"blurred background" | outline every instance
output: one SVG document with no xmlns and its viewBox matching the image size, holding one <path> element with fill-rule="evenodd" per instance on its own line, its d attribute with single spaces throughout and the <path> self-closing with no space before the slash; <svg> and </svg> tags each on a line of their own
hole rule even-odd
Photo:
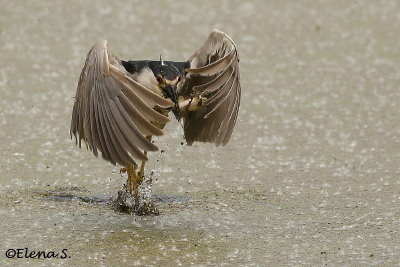
<svg viewBox="0 0 400 267">
<path fill-rule="evenodd" d="M 397 264 L 400 260 L 399 228 L 400 218 L 400 115 L 400 3 L 396 1 L 114 1 L 33 1 L 1 1 L 0 25 L 0 218 L 2 229 L 1 251 L 16 247 L 27 247 L 38 250 L 68 249 L 71 258 L 37 261 L 0 257 L 1 264 L 73 264 L 83 262 L 110 265 L 168 264 L 172 265 L 275 264 Z M 175 121 L 167 126 L 165 136 L 156 139 L 156 143 L 164 152 L 151 153 L 148 170 L 153 172 L 153 193 L 163 200 L 158 203 L 161 215 L 157 217 L 140 217 L 118 213 L 103 200 L 114 197 L 126 179 L 119 170 L 86 150 L 77 148 L 69 135 L 70 118 L 79 75 L 90 47 L 99 39 L 108 39 L 108 50 L 122 59 L 158 59 L 161 52 L 165 60 L 185 60 L 200 47 L 214 27 L 232 36 L 239 50 L 242 91 L 242 98 L 238 121 L 230 143 L 221 149 L 208 144 L 181 145 L 183 134 L 181 125 Z M 97 201 L 81 202 L 84 197 Z"/>
</svg>

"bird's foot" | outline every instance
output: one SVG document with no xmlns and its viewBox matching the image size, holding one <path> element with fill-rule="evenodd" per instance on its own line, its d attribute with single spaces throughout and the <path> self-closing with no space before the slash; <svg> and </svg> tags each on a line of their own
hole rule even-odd
<svg viewBox="0 0 400 267">
<path fill-rule="evenodd" d="M 200 109 L 203 108 L 204 104 L 207 100 L 207 97 L 204 95 L 200 95 L 193 96 L 189 98 L 180 97 L 178 98 L 179 110 L 180 112 L 184 112 L 195 111 Z"/>
<path fill-rule="evenodd" d="M 143 179 L 138 170 L 137 171 L 137 166 L 129 163 L 127 166 L 120 169 L 120 173 L 126 173 L 128 174 L 127 183 L 127 187 L 128 191 L 136 197 L 137 197 L 138 191 L 138 187 L 142 181 Z"/>
</svg>

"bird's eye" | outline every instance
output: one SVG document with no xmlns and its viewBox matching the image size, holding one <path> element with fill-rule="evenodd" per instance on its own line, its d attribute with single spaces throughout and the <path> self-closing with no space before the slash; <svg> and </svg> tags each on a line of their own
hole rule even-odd
<svg viewBox="0 0 400 267">
<path fill-rule="evenodd" d="M 179 75 L 178 78 L 177 82 L 179 83 L 181 81 L 181 77 Z"/>
</svg>

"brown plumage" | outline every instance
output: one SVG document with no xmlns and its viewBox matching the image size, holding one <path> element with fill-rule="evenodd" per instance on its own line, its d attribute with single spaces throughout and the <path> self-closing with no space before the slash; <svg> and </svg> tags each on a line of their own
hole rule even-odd
<svg viewBox="0 0 400 267">
<path fill-rule="evenodd" d="M 147 151 L 155 151 L 159 149 L 151 142 L 151 135 L 162 136 L 165 124 L 169 122 L 168 113 L 172 110 L 178 119 L 183 118 L 184 137 L 190 146 L 194 141 L 215 143 L 217 145 L 225 145 L 230 139 L 238 114 L 241 93 L 239 69 L 239 56 L 235 45 L 231 38 L 221 31 L 213 30 L 206 41 L 188 60 L 183 62 L 163 61 L 122 61 L 107 51 L 106 41 L 97 42 L 89 51 L 78 83 L 72 115 L 70 132 L 75 138 L 80 147 L 83 140 L 96 157 L 100 150 L 104 160 L 127 167 L 121 170 L 128 171 L 128 189 L 137 198 L 138 186 L 143 179 L 145 162 L 147 161 Z M 135 160 L 143 161 L 139 170 Z"/>
<path fill-rule="evenodd" d="M 157 151 L 157 147 L 145 138 L 146 135 L 163 135 L 162 131 L 150 123 L 152 122 L 165 123 L 170 121 L 167 117 L 154 110 L 155 107 L 168 108 L 173 106 L 172 102 L 154 93 L 129 77 L 117 58 L 107 52 L 106 41 L 102 41 L 95 44 L 89 52 L 79 80 L 73 109 L 70 133 L 74 135 L 80 146 L 82 138 L 92 152 L 97 156 L 99 149 L 102 153 L 102 157 L 113 164 L 117 163 L 123 166 L 130 162 L 134 162 L 133 158 L 141 160 L 147 160 L 147 158 L 139 149 L 147 151 Z"/>
<path fill-rule="evenodd" d="M 157 147 L 144 137 L 151 135 L 161 136 L 164 132 L 153 124 L 159 124 L 163 125 L 171 120 L 158 111 L 172 109 L 174 105 L 169 99 L 165 99 L 163 95 L 141 85 L 134 77 L 139 80 L 138 75 L 131 75 L 122 65 L 120 60 L 107 51 L 106 41 L 100 41 L 93 46 L 89 52 L 79 79 L 73 110 L 70 133 L 74 135 L 79 145 L 83 139 L 91 151 L 97 156 L 98 151 L 102 151 L 102 157 L 113 164 L 117 163 L 123 166 L 135 159 L 142 160 L 148 160 L 142 151 L 156 151 Z M 185 139 L 190 146 L 194 141 L 209 142 L 224 146 L 230 139 L 236 120 L 240 103 L 241 92 L 239 70 L 239 57 L 234 42 L 223 32 L 214 29 L 209 36 L 206 42 L 189 58 L 190 68 L 185 70 L 187 74 L 178 86 L 177 95 L 187 99 L 202 95 L 205 99 L 196 111 L 180 110 L 183 121 Z"/>
<path fill-rule="evenodd" d="M 207 97 L 207 100 L 203 102 L 203 107 L 196 111 L 189 112 L 182 114 L 184 121 L 184 127 L 185 139 L 190 146 L 194 141 L 211 142 L 217 145 L 225 145 L 229 140 L 232 134 L 236 121 L 240 104 L 241 91 L 239 69 L 239 56 L 235 45 L 231 38 L 224 33 L 217 30 L 214 30 L 200 49 L 189 58 L 190 68 L 180 95 L 189 97 L 195 93 L 201 93 Z"/>
</svg>

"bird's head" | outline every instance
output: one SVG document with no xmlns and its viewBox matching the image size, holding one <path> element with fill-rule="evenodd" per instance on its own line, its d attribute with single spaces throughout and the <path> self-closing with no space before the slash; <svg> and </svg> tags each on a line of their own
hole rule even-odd
<svg viewBox="0 0 400 267">
<path fill-rule="evenodd" d="M 173 65 L 169 62 L 163 61 L 160 56 L 160 62 L 152 70 L 155 77 L 158 83 L 160 90 L 165 98 L 169 98 L 175 103 L 175 107 L 173 111 L 176 117 L 179 119 L 179 107 L 177 97 L 177 88 L 182 79 L 182 73 Z"/>
</svg>

